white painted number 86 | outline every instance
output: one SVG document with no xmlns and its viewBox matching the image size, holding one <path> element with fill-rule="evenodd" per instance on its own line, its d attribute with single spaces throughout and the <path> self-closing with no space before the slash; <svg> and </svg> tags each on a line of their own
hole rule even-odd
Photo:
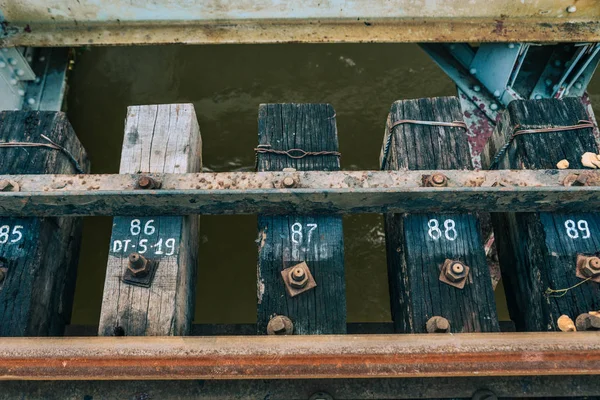
<svg viewBox="0 0 600 400">
<path fill-rule="evenodd" d="M 140 234 L 142 229 L 141 228 L 141 223 L 139 219 L 135 219 L 131 221 L 130 232 L 133 236 L 136 236 Z M 148 220 L 144 226 L 144 234 L 146 235 L 150 235 L 154 234 L 156 230 L 152 223 L 154 223 L 154 220 Z"/>
</svg>

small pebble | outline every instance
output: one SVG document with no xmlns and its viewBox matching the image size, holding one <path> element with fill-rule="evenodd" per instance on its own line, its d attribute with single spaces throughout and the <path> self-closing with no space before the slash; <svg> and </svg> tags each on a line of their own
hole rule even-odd
<svg viewBox="0 0 600 400">
<path fill-rule="evenodd" d="M 596 169 L 596 168 L 600 167 L 600 159 L 598 159 L 598 155 L 594 153 L 590 152 L 587 152 L 582 155 L 581 162 L 585 167 Z"/>
<path fill-rule="evenodd" d="M 558 319 L 557 322 L 559 329 L 564 332 L 571 332 L 576 331 L 576 327 L 573 321 L 569 316 L 565 315 L 561 315 Z"/>
<path fill-rule="evenodd" d="M 558 169 L 565 169 L 569 168 L 569 163 L 566 159 L 562 159 L 564 160 L 559 161 L 556 165 Z"/>
</svg>

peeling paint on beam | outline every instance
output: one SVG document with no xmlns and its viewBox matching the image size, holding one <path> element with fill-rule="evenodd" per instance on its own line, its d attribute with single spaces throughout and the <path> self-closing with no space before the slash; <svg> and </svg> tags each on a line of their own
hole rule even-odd
<svg viewBox="0 0 600 400">
<path fill-rule="evenodd" d="M 38 175 L 0 176 L 0 180 L 16 181 L 21 189 L 17 192 L 0 192 L 0 216 L 56 216 L 141 215 L 235 214 L 346 213 L 419 212 L 460 212 L 483 211 L 493 212 L 556 211 L 594 211 L 600 208 L 600 172 L 571 170 L 469 171 L 379 171 L 219 173 L 179 174 L 151 174 L 163 184 L 159 190 L 143 190 L 135 188 L 139 175 Z M 423 187 L 423 176 L 434 172 L 446 174 L 449 182 L 448 187 L 437 188 Z M 561 183 L 569 176 L 587 176 L 587 186 L 565 186 Z M 293 177 L 297 185 L 292 189 L 281 189 L 284 177 Z"/>
<path fill-rule="evenodd" d="M 325 2 L 314 0 L 295 0 L 283 2 L 272 0 L 228 0 L 192 2 L 183 0 L 155 0 L 151 2 L 135 0 L 5 0 L 0 5 L 4 22 L 0 30 L 0 46 L 67 46 L 121 44 L 196 43 L 363 42 L 497 42 L 508 41 L 531 42 L 574 41 L 583 42 L 600 40 L 600 11 L 595 0 L 577 0 L 575 12 L 566 11 L 574 3 L 570 0 L 526 0 L 520 1 L 458 0 L 432 0 L 424 1 L 402 0 L 391 2 L 384 0 L 332 0 Z"/>
<path fill-rule="evenodd" d="M 516 18 L 507 20 L 483 18 L 370 18 L 363 20 L 275 20 L 253 21 L 228 20 L 224 21 L 159 21 L 147 22 L 135 21 L 109 22 L 47 23 L 33 21 L 29 23 L 11 23 L 5 33 L 0 32 L 0 47 L 15 46 L 33 46 L 37 47 L 107 45 L 156 44 L 217 44 L 240 43 L 252 44 L 279 43 L 389 43 L 460 42 L 595 42 L 600 41 L 600 22 L 598 18 L 587 20 L 562 20 L 539 18 L 532 19 Z"/>
<path fill-rule="evenodd" d="M 557 333 L 503 333 L 439 335 L 324 335 L 284 337 L 274 336 L 200 337 L 172 337 L 0 338 L 0 380 L 95 380 L 220 379 L 311 379 L 334 378 L 383 378 L 519 376 L 574 375 L 600 375 L 600 336 L 593 332 Z"/>
</svg>

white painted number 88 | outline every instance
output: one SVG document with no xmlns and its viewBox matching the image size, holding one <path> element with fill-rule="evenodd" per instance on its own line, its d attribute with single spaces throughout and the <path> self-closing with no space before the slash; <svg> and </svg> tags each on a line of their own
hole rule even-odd
<svg viewBox="0 0 600 400">
<path fill-rule="evenodd" d="M 457 232 L 455 228 L 455 221 L 451 219 L 444 220 L 444 230 L 443 234 L 446 239 L 451 241 L 456 240 L 457 236 L 458 236 Z M 429 226 L 428 234 L 432 239 L 437 240 L 441 238 L 442 232 L 439 227 L 439 223 L 437 219 L 432 219 L 428 221 L 428 228 Z"/>
</svg>

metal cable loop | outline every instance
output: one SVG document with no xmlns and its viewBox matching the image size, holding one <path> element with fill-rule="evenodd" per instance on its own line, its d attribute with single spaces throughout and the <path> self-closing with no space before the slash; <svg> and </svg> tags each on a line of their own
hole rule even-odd
<svg viewBox="0 0 600 400">
<path fill-rule="evenodd" d="M 539 133 L 561 132 L 564 131 L 575 130 L 595 127 L 591 121 L 585 120 L 579 120 L 576 125 L 540 128 L 524 129 L 520 129 L 520 125 L 515 126 L 512 134 L 508 141 L 500 148 L 489 167 L 490 170 L 495 169 L 500 160 L 504 155 L 516 137 L 521 135 Z"/>
<path fill-rule="evenodd" d="M 49 143 L 20 142 L 0 142 L 0 148 L 4 148 L 43 147 L 48 148 L 59 151 L 66 155 L 69 159 L 73 165 L 77 173 L 83 174 L 85 172 L 80 166 L 78 162 L 72 154 L 66 149 L 50 139 L 46 136 L 42 134 L 41 137 Z"/>
<path fill-rule="evenodd" d="M 388 128 L 388 134 L 386 142 L 384 148 L 380 169 L 383 170 L 385 168 L 394 130 L 394 128 L 400 125 L 405 124 L 423 125 L 430 126 L 456 127 L 466 129 L 468 129 L 466 124 L 461 121 L 446 122 L 440 121 L 423 121 L 417 120 L 403 119 L 395 122 Z"/>
</svg>

